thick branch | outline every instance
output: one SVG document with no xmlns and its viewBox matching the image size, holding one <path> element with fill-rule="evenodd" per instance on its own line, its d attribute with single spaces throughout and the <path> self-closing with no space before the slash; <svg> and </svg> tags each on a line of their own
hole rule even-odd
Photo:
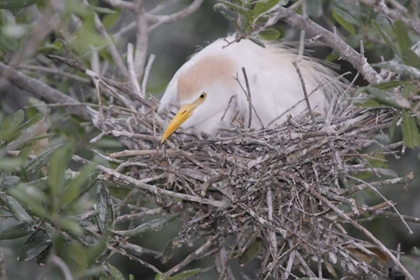
<svg viewBox="0 0 420 280">
<path fill-rule="evenodd" d="M 15 86 L 21 89 L 32 93 L 39 98 L 48 101 L 48 103 L 73 104 L 79 104 L 78 101 L 66 95 L 55 89 L 36 79 L 27 76 L 7 65 L 0 62 L 0 76 Z M 79 116 L 87 120 L 92 121 L 95 114 L 95 111 L 89 107 L 84 105 L 78 106 L 69 106 L 63 105 L 67 111 L 71 113 Z"/>
<path fill-rule="evenodd" d="M 282 7 L 278 9 L 278 14 L 267 22 L 266 27 L 275 24 L 278 20 L 282 20 L 293 26 L 306 31 L 309 34 L 313 36 L 319 36 L 319 40 L 325 43 L 339 53 L 341 57 L 351 63 L 364 77 L 369 83 L 375 84 L 379 83 L 382 79 L 370 64 L 356 51 L 344 42 L 340 37 L 324 28 L 312 21 L 307 17 L 298 14 L 292 10 Z"/>
<path fill-rule="evenodd" d="M 144 0 L 138 0 L 135 7 L 136 21 L 137 26 L 136 43 L 136 47 L 134 59 L 134 70 L 137 76 L 138 80 L 143 74 L 145 66 L 148 43 L 148 26 L 145 8 L 144 7 Z"/>
</svg>

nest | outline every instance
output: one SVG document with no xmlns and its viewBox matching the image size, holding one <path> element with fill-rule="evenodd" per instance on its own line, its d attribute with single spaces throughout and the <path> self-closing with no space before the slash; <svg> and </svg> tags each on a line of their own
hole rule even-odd
<svg viewBox="0 0 420 280">
<path fill-rule="evenodd" d="M 126 110 L 115 106 L 105 114 L 102 110 L 95 122 L 105 133 L 119 138 L 130 149 L 103 157 L 120 165 L 115 169 L 100 167 L 105 175 L 100 179 L 131 186 L 132 190 L 123 200 L 118 201 L 117 212 L 144 198 L 156 202 L 154 209 L 132 210 L 137 213 L 143 211 L 144 215 L 160 213 L 170 217 L 177 216 L 183 223 L 176 243 L 202 244 L 182 262 L 163 275 L 168 276 L 182 269 L 193 260 L 212 255 L 215 259 L 215 264 L 221 279 L 231 279 L 233 273 L 230 265 L 234 262 L 245 264 L 252 261 L 259 265 L 258 279 L 269 278 L 280 279 L 302 275 L 313 277 L 322 275 L 322 270 L 326 268 L 331 275 L 340 275 L 340 270 L 347 276 L 356 279 L 388 279 L 383 265 L 391 259 L 395 266 L 394 270 L 404 269 L 396 256 L 358 222 L 382 217 L 393 218 L 404 220 L 392 203 L 382 196 L 378 190 L 381 186 L 398 184 L 407 186 L 413 176 L 389 179 L 382 178 L 386 170 L 371 166 L 370 160 L 396 154 L 403 143 L 382 143 L 374 138 L 392 125 L 393 113 L 390 109 L 371 109 L 342 106 L 314 123 L 307 113 L 290 119 L 283 125 L 274 129 L 255 131 L 244 129 L 225 131 L 214 138 L 185 133 L 175 133 L 164 145 L 160 145 L 160 136 L 163 132 L 163 121 L 155 112 L 159 102 L 155 98 L 145 99 L 132 91 L 119 86 L 130 98 L 119 96 L 124 104 L 141 104 L 142 109 L 127 115 Z M 383 203 L 376 205 L 367 205 L 352 198 L 358 192 L 363 192 L 367 187 L 383 199 Z M 368 242 L 350 236 L 345 229 L 353 226 L 364 235 Z M 369 183 L 357 177 L 358 173 L 370 173 L 379 180 Z M 171 255 L 164 253 L 162 259 L 167 260 Z"/>
</svg>

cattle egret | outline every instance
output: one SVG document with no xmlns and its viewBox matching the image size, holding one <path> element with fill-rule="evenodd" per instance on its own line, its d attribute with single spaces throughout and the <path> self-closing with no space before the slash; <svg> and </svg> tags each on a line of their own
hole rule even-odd
<svg viewBox="0 0 420 280">
<path fill-rule="evenodd" d="M 170 82 L 161 100 L 159 112 L 169 109 L 171 105 L 180 106 L 179 110 L 167 127 L 161 140 L 162 144 L 178 127 L 187 128 L 193 128 L 197 131 L 213 135 L 217 132 L 219 128 L 232 126 L 232 118 L 241 119 L 245 127 L 250 121 L 250 127 L 258 129 L 267 126 L 272 127 L 284 121 L 288 114 L 296 115 L 307 108 L 301 80 L 293 63 L 298 57 L 296 50 L 290 49 L 282 44 L 265 42 L 264 48 L 247 39 L 227 45 L 235 38 L 229 37 L 225 39 L 219 39 L 206 47 L 196 54 L 179 69 Z M 341 82 L 335 73 L 317 60 L 304 56 L 298 63 L 309 98 L 311 108 L 315 111 L 324 112 L 327 105 L 327 97 L 338 92 Z M 242 68 L 245 68 L 250 94 L 250 100 L 248 96 L 248 89 Z"/>
</svg>

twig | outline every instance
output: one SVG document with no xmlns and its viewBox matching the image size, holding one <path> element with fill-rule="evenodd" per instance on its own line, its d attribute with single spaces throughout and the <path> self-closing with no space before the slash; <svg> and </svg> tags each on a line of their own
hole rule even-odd
<svg viewBox="0 0 420 280">
<path fill-rule="evenodd" d="M 135 72 L 137 75 L 137 79 L 140 79 L 143 75 L 145 65 L 148 43 L 149 39 L 148 34 L 148 25 L 146 13 L 144 5 L 144 0 L 136 0 L 135 5 L 136 30 L 136 49 L 134 58 L 134 62 Z"/>
<path fill-rule="evenodd" d="M 133 45 L 130 42 L 127 46 L 127 61 L 129 77 L 131 82 L 136 90 L 136 93 L 143 97 L 144 97 L 144 91 L 141 90 L 137 77 L 135 70 L 134 63 Z"/>
<path fill-rule="evenodd" d="M 303 78 L 302 74 L 298 65 L 297 61 L 296 60 L 292 62 L 294 66 L 299 77 L 304 95 L 307 107 L 308 110 L 313 122 L 315 122 L 315 117 L 312 110 L 309 99 L 308 94 L 306 88 L 305 82 Z"/>
<path fill-rule="evenodd" d="M 204 1 L 205 0 L 194 0 L 190 5 L 181 11 L 178 12 L 170 15 L 162 15 L 156 16 L 158 15 L 147 14 L 147 19 L 149 23 L 153 23 L 148 27 L 148 32 L 150 32 L 159 26 L 165 24 L 173 22 L 186 17 L 198 10 L 201 5 Z"/>
<path fill-rule="evenodd" d="M 317 198 L 327 205 L 336 213 L 342 218 L 351 224 L 357 229 L 362 232 L 379 247 L 381 251 L 382 251 L 392 259 L 394 263 L 398 266 L 407 278 L 411 280 L 415 280 L 413 277 L 397 258 L 392 254 L 390 250 L 383 245 L 374 235 L 362 226 L 346 215 L 343 211 L 338 208 L 331 202 L 316 191 L 314 189 L 310 189 L 310 192 Z"/>
<path fill-rule="evenodd" d="M 209 239 L 199 248 L 190 254 L 182 261 L 180 263 L 173 267 L 169 270 L 167 272 L 163 273 L 161 278 L 162 280 L 181 270 L 183 268 L 189 264 L 211 247 L 213 245 L 213 241 L 217 239 L 219 235 L 216 235 L 211 238 L 207 238 Z"/>
<path fill-rule="evenodd" d="M 156 186 L 144 183 L 140 180 L 135 179 L 117 172 L 109 168 L 105 167 L 101 165 L 97 165 L 97 169 L 104 172 L 109 175 L 113 176 L 114 181 L 119 182 L 130 185 L 133 185 L 156 195 L 166 195 L 170 197 L 177 198 L 193 202 L 197 202 L 203 204 L 207 204 L 212 205 L 215 207 L 225 207 L 229 204 L 223 201 L 217 201 L 198 197 L 198 196 L 187 195 L 170 191 L 156 187 Z M 72 159 L 78 162 L 85 164 L 91 164 L 88 160 L 82 158 L 76 155 L 72 155 Z"/>
<path fill-rule="evenodd" d="M 246 94 L 249 105 L 249 113 L 248 128 L 252 127 L 251 126 L 252 120 L 252 99 L 251 92 L 247 75 L 245 67 L 242 67 L 242 70 L 245 81 L 246 87 Z"/>
<path fill-rule="evenodd" d="M 398 210 L 396 209 L 395 205 L 388 200 L 373 186 L 367 182 L 353 176 L 347 175 L 347 177 L 360 183 L 364 184 L 377 194 L 378 196 L 386 202 L 388 203 L 388 205 L 392 207 L 396 213 L 400 216 L 400 220 L 401 220 L 408 230 L 410 234 L 413 234 L 413 232 L 406 222 L 402 217 Z"/>
<path fill-rule="evenodd" d="M 149 56 L 148 63 L 147 61 L 145 72 L 142 83 L 142 88 L 143 96 L 147 95 L 146 94 L 147 84 L 149 77 L 149 73 L 150 75 L 151 68 L 156 57 L 154 54 L 152 54 Z"/>
</svg>

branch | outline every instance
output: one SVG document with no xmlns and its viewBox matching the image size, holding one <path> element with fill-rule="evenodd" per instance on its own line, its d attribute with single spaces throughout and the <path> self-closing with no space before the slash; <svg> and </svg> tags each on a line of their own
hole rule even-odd
<svg viewBox="0 0 420 280">
<path fill-rule="evenodd" d="M 144 7 L 144 0 L 137 0 L 135 7 L 135 13 L 137 30 L 136 37 L 136 47 L 134 59 L 134 69 L 138 79 L 142 76 L 145 67 L 147 50 L 148 44 L 148 26 L 145 8 Z"/>
<path fill-rule="evenodd" d="M 21 89 L 33 93 L 37 97 L 44 100 L 48 101 L 48 103 L 73 104 L 79 104 L 78 101 L 68 96 L 53 88 L 38 80 L 27 76 L 7 65 L 0 62 L 0 76 L 4 79 L 8 81 L 15 86 Z M 98 113 L 88 106 L 83 105 L 79 106 L 68 106 L 64 105 L 67 111 L 71 113 L 79 116 L 86 120 L 93 121 Z"/>
<path fill-rule="evenodd" d="M 342 58 L 343 58 L 353 65 L 364 77 L 370 84 L 378 84 L 382 79 L 370 64 L 363 58 L 361 58 L 360 54 L 348 45 L 339 37 L 335 34 L 327 30 L 314 22 L 307 17 L 298 14 L 292 10 L 286 8 L 280 7 L 276 16 L 268 20 L 264 28 L 273 25 L 279 20 L 285 21 L 286 22 L 294 27 L 304 30 L 312 36 L 319 36 L 318 40 L 325 43 L 339 53 Z"/>
<path fill-rule="evenodd" d="M 184 9 L 176 13 L 168 15 L 155 15 L 147 14 L 147 19 L 149 23 L 154 23 L 148 28 L 148 32 L 149 32 L 161 25 L 173 22 L 186 17 L 191 14 L 198 10 L 201 5 L 204 1 L 205 0 L 194 0 L 194 2 Z"/>
</svg>

